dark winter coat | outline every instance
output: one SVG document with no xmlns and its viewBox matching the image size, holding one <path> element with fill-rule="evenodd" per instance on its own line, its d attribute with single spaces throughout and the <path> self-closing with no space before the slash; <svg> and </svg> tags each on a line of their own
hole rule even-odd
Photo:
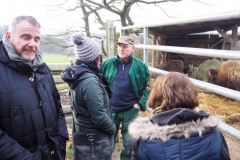
<svg viewBox="0 0 240 160">
<path fill-rule="evenodd" d="M 129 127 L 129 134 L 133 137 L 134 141 L 133 148 L 134 146 L 134 151 L 132 153 L 132 160 L 191 160 L 229 160 L 230 158 L 227 145 L 223 136 L 221 132 L 216 129 L 217 126 L 220 120 L 218 117 L 211 115 L 210 116 L 203 111 L 197 112 L 185 109 L 178 108 L 154 115 L 151 119 L 143 118 L 139 117 L 132 122 Z"/>
<path fill-rule="evenodd" d="M 74 112 L 73 116 L 74 118 L 76 132 L 102 132 L 108 134 L 111 148 L 114 149 L 114 143 L 113 139 L 116 128 L 111 118 L 111 115 L 109 107 L 109 97 L 107 92 L 106 87 L 96 75 L 90 70 L 85 68 L 78 65 L 74 65 L 69 67 L 61 73 L 62 79 L 67 82 L 70 87 L 70 92 L 72 108 Z"/>
<path fill-rule="evenodd" d="M 65 119 L 60 102 L 60 97 L 56 88 L 49 67 L 44 63 L 33 73 L 32 68 L 28 65 L 18 62 L 10 60 L 4 47 L 1 40 L 0 43 L 0 160 L 29 160 L 54 159 L 61 160 L 65 159 L 65 154 L 66 140 L 68 137 Z M 34 76 L 34 79 L 30 78 Z"/>
</svg>

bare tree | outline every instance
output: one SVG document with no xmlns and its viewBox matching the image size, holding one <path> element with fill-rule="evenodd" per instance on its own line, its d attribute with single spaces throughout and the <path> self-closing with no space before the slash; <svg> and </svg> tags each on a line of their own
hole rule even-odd
<svg viewBox="0 0 240 160">
<path fill-rule="evenodd" d="M 92 4 L 88 5 L 90 4 L 86 3 L 88 1 L 81 0 L 77 0 L 77 5 L 74 7 L 67 10 L 70 11 L 74 11 L 78 9 L 82 9 L 81 10 L 83 14 L 83 17 L 82 18 L 85 24 L 84 27 L 86 34 L 87 37 L 91 37 L 90 30 L 89 19 L 89 17 L 93 12 L 97 18 L 98 21 L 96 22 L 98 23 L 105 27 L 106 27 L 106 25 L 104 21 L 102 19 L 98 12 L 99 10 L 104 9 L 100 6 L 99 6 Z"/>
<path fill-rule="evenodd" d="M 122 26 L 124 26 L 133 25 L 134 23 L 131 17 L 130 16 L 131 7 L 135 4 L 141 3 L 153 5 L 157 5 L 161 3 L 168 2 L 177 2 L 182 0 L 151 0 L 153 1 L 145 0 L 103 0 L 102 2 L 98 2 L 95 0 L 76 0 L 78 1 L 78 5 L 73 8 L 69 9 L 69 11 L 73 11 L 80 8 L 82 10 L 83 14 L 83 18 L 85 25 L 85 31 L 87 36 L 91 38 L 89 22 L 89 17 L 91 14 L 95 14 L 96 18 L 96 22 L 100 24 L 104 27 L 106 27 L 106 24 L 100 15 L 100 10 L 106 10 L 110 12 L 111 13 L 115 14 L 120 17 L 119 18 L 118 20 L 120 21 Z"/>
<path fill-rule="evenodd" d="M 102 0 L 100 3 L 100 0 L 76 0 L 75 2 L 77 2 L 67 9 L 67 11 L 81 11 L 83 14 L 82 18 L 84 22 L 84 27 L 80 28 L 81 29 L 75 30 L 67 29 L 66 31 L 62 31 L 58 34 L 56 35 L 52 35 L 51 38 L 47 36 L 42 37 L 45 39 L 42 43 L 43 44 L 54 44 L 58 46 L 62 47 L 63 50 L 67 48 L 72 47 L 72 45 L 64 44 L 63 41 L 68 41 L 66 40 L 70 37 L 65 35 L 70 35 L 74 32 L 85 31 L 87 37 L 94 37 L 101 40 L 102 38 L 103 37 L 92 36 L 90 32 L 90 22 L 89 18 L 91 14 L 95 16 L 95 22 L 102 25 L 105 29 L 106 27 L 106 23 L 104 19 L 105 17 L 101 15 L 101 11 L 106 11 L 110 13 L 108 14 L 114 14 L 118 17 L 115 21 L 120 21 L 122 26 L 134 25 L 134 22 L 130 16 L 131 7 L 135 4 L 135 5 L 139 5 L 140 3 L 145 4 L 154 5 L 160 8 L 164 11 L 158 4 L 168 2 L 177 2 L 182 0 Z M 72 3 L 72 1 L 70 0 L 63 0 L 56 3 L 58 4 L 52 4 L 48 6 L 51 7 L 57 7 L 57 10 L 66 11 L 66 4 L 68 3 Z M 60 37 L 56 39 L 52 39 L 52 36 L 53 36 Z"/>
</svg>

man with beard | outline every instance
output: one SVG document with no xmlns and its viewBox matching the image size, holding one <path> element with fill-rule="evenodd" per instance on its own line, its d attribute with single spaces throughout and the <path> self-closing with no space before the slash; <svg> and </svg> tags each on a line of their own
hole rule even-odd
<svg viewBox="0 0 240 160">
<path fill-rule="evenodd" d="M 40 24 L 33 16 L 18 16 L 13 21 L 9 31 L 3 36 L 3 40 L 0 43 L 0 128 L 0 159 L 23 160 L 39 160 L 43 159 L 48 160 L 64 160 L 65 158 L 66 141 L 68 137 L 65 118 L 63 113 L 59 95 L 49 68 L 42 60 L 42 54 L 39 50 L 40 40 Z"/>
</svg>

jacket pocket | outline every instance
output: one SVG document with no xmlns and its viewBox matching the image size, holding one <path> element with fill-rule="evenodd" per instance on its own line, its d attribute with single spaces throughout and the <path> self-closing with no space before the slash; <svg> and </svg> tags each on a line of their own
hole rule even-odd
<svg viewBox="0 0 240 160">
<path fill-rule="evenodd" d="M 73 138 L 74 156 L 74 160 L 87 160 L 91 159 L 96 160 L 106 160 L 110 159 L 112 153 L 112 149 L 110 148 L 110 144 L 108 139 L 108 135 L 104 133 L 98 133 L 100 132 L 92 133 L 76 132 L 73 134 Z"/>
<path fill-rule="evenodd" d="M 11 105 L 11 123 L 10 121 L 11 126 L 11 130 L 12 138 L 13 138 L 18 141 L 22 141 L 23 140 L 23 136 L 24 124 L 23 115 L 22 106 L 18 105 Z"/>
</svg>

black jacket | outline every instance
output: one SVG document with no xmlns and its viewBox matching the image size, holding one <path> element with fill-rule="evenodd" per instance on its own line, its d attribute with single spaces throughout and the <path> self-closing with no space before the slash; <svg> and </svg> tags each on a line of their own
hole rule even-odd
<svg viewBox="0 0 240 160">
<path fill-rule="evenodd" d="M 33 73 L 32 67 L 21 62 L 12 61 L 8 56 L 1 40 L 0 42 L 0 156 L 2 160 L 9 159 L 14 160 L 35 159 L 33 160 L 48 159 L 59 159 L 57 160 L 65 159 L 65 148 L 68 137 L 65 118 L 63 113 L 59 94 L 55 86 L 51 72 L 47 65 L 44 63 L 38 67 L 37 71 Z M 32 81 L 31 77 L 35 79 Z"/>
</svg>

